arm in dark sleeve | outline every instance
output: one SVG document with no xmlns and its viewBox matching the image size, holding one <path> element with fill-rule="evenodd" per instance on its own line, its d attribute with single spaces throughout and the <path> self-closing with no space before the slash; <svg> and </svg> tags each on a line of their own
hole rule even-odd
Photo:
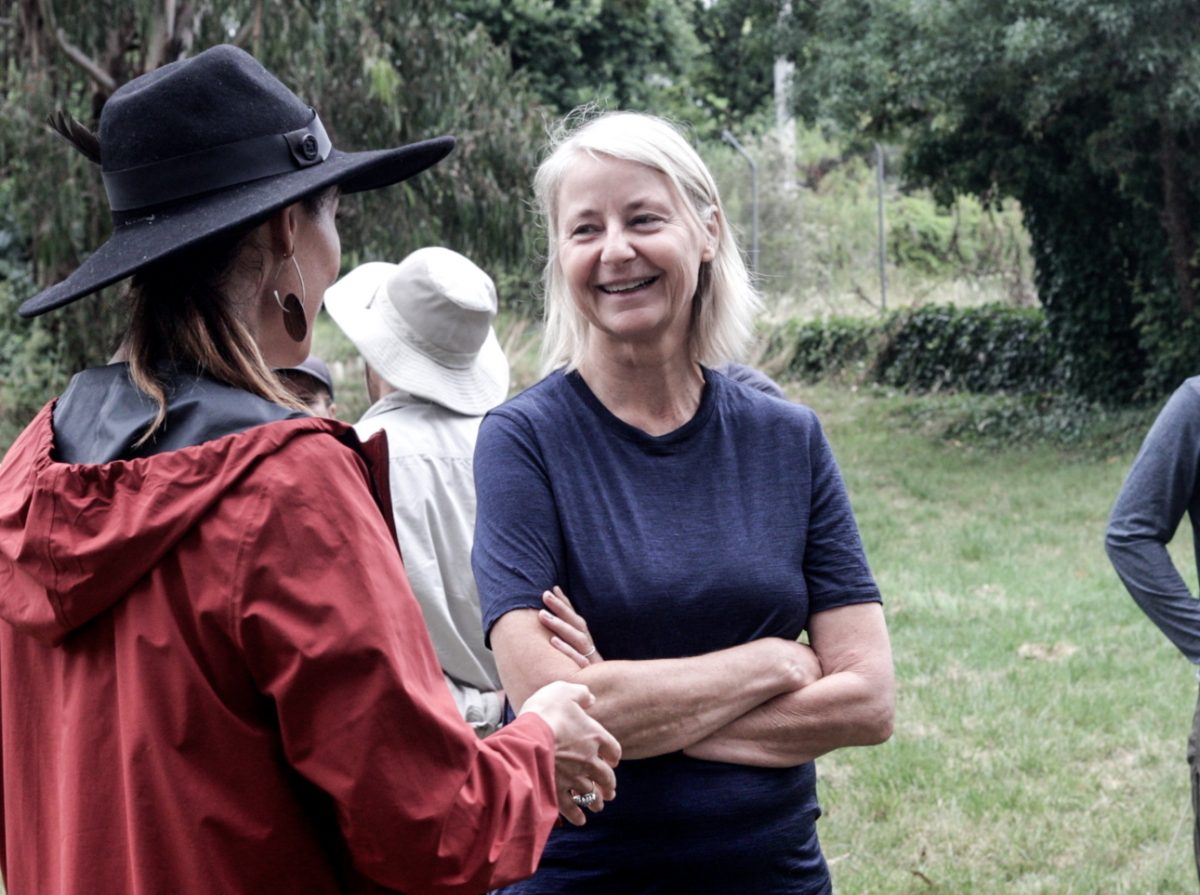
<svg viewBox="0 0 1200 895">
<path fill-rule="evenodd" d="M 523 716 L 485 740 L 479 740 L 458 715 L 384 519 L 369 492 L 362 462 L 348 450 L 323 448 L 311 438 L 278 454 L 256 518 L 246 520 L 247 535 L 239 560 L 240 599 L 233 613 L 250 673 L 275 706 L 284 755 L 297 772 L 329 795 L 356 870 L 378 883 L 409 893 L 478 893 L 532 874 L 557 815 L 552 732 L 540 718 Z M 295 470 L 320 470 L 319 477 Z"/>
<path fill-rule="evenodd" d="M 819 423 L 814 419 L 810 432 L 808 448 L 812 472 L 812 489 L 809 527 L 804 563 L 804 572 L 810 597 L 810 614 L 853 603 L 881 601 L 880 594 L 869 567 L 846 487 L 829 444 Z"/>
<path fill-rule="evenodd" d="M 1140 607 L 1191 662 L 1200 664 L 1200 601 L 1195 600 L 1166 550 L 1195 494 L 1200 461 L 1200 396 L 1191 380 L 1176 391 L 1153 424 L 1127 476 L 1111 513 L 1105 537 L 1105 549 L 1119 577 Z"/>
<path fill-rule="evenodd" d="M 476 523 L 471 562 L 479 593 L 485 637 L 490 644 L 490 629 L 502 615 L 515 609 L 540 609 L 542 592 L 567 580 L 564 558 L 566 551 L 551 482 L 532 433 L 524 426 L 494 411 L 481 424 L 475 451 Z"/>
</svg>

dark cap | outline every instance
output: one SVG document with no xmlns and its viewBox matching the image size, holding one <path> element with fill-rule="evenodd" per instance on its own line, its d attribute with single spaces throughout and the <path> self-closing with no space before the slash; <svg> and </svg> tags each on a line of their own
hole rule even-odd
<svg viewBox="0 0 1200 895">
<path fill-rule="evenodd" d="M 326 364 L 318 356 L 311 355 L 300 364 L 296 366 L 276 369 L 276 373 L 285 375 L 294 374 L 302 374 L 310 376 L 321 384 L 328 390 L 331 400 L 335 400 L 335 392 L 332 377 Z"/>
</svg>

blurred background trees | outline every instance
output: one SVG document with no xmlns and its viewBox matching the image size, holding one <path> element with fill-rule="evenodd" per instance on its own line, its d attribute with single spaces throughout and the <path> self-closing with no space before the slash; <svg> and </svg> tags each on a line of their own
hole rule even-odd
<svg viewBox="0 0 1200 895">
<path fill-rule="evenodd" d="M 879 311 L 875 250 L 876 143 L 884 161 L 890 301 L 915 304 L 994 300 L 1043 307 L 1061 380 L 1076 395 L 1109 403 L 1150 400 L 1200 369 L 1197 307 L 1200 87 L 1200 17 L 1188 0 L 435 0 L 12 0 L 0 23 L 0 421 L 20 421 L 62 386 L 71 370 L 106 359 L 123 325 L 119 290 L 30 323 L 14 315 L 19 301 L 66 274 L 108 232 L 107 212 L 97 170 L 55 140 L 43 121 L 58 106 L 93 125 L 113 88 L 144 71 L 222 41 L 241 44 L 320 110 L 338 146 L 355 150 L 453 132 L 460 148 L 433 172 L 393 189 L 348 202 L 341 224 L 346 268 L 367 259 L 398 259 L 421 244 L 442 243 L 472 256 L 496 277 L 507 312 L 535 317 L 543 241 L 529 205 L 529 182 L 549 123 L 580 103 L 653 111 L 684 123 L 718 178 L 745 246 L 750 227 L 749 176 L 745 160 L 720 138 L 730 128 L 756 161 L 760 178 L 761 280 L 774 319 Z M 780 61 L 795 66 L 787 101 L 794 124 L 775 106 Z"/>
<path fill-rule="evenodd" d="M 1198 200 L 1200 193 L 1200 16 L 1193 0 L 949 0 L 943 3 L 845 1 L 811 4 L 816 37 L 805 41 L 797 79 L 798 101 L 808 116 L 835 119 L 845 132 L 902 144 L 906 183 L 931 188 L 943 202 L 962 192 L 990 202 L 1007 195 L 1020 201 L 1032 240 L 1038 294 L 1060 349 L 1069 388 L 1114 403 L 1159 393 L 1200 370 L 1200 335 L 1196 318 Z"/>
</svg>

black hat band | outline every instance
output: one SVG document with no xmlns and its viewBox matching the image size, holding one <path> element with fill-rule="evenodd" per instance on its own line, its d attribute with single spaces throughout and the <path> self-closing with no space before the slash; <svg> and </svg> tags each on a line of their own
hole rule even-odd
<svg viewBox="0 0 1200 895">
<path fill-rule="evenodd" d="M 102 175 L 111 211 L 118 212 L 147 208 L 319 164 L 328 157 L 333 146 L 315 110 L 309 124 L 295 131 L 252 138 L 177 157 L 118 171 L 103 171 Z"/>
</svg>

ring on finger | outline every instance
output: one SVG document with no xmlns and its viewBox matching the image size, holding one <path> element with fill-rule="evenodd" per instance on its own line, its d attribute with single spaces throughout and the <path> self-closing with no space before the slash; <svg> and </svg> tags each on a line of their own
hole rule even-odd
<svg viewBox="0 0 1200 895">
<path fill-rule="evenodd" d="M 589 658 L 596 653 L 596 647 L 594 642 L 591 647 L 587 652 L 582 654 L 583 659 Z"/>
<path fill-rule="evenodd" d="M 596 792 L 594 790 L 585 794 L 573 794 L 572 799 L 575 804 L 581 808 L 590 805 L 596 801 L 598 797 Z"/>
</svg>

